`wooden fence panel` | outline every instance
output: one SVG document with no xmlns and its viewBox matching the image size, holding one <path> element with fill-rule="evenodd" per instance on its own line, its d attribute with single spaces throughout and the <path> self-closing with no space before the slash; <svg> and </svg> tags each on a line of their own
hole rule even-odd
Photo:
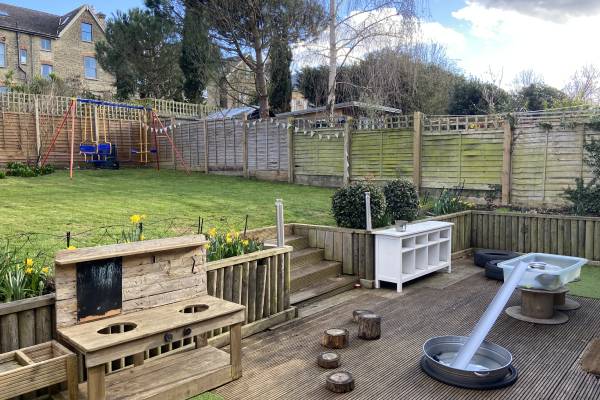
<svg viewBox="0 0 600 400">
<path fill-rule="evenodd" d="M 400 178 L 407 178 L 411 179 L 413 170 L 412 147 L 413 134 L 412 130 L 389 130 L 375 130 L 353 131 L 351 143 L 351 179 L 358 180 L 367 178 L 378 180 L 390 180 Z"/>
<path fill-rule="evenodd" d="M 334 130 L 321 130 L 317 133 L 313 134 L 295 134 L 294 139 L 294 149 L 295 171 L 296 175 L 331 176 L 336 176 L 341 177 L 343 174 L 343 137 L 340 131 Z M 339 135 L 336 138 L 335 134 Z"/>
<path fill-rule="evenodd" d="M 44 295 L 44 296 L 16 301 L 8 303 L 0 304 L 0 353 L 2 353 L 45 342 L 53 339 L 55 326 L 54 323 L 54 294 Z"/>
</svg>

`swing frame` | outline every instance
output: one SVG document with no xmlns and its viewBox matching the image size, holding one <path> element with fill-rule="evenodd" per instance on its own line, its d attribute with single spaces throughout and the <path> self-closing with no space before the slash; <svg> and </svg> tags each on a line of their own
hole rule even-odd
<svg viewBox="0 0 600 400">
<path fill-rule="evenodd" d="M 106 128 L 106 111 L 107 107 L 118 108 L 135 109 L 139 110 L 141 116 L 144 112 L 148 112 L 152 120 L 152 128 L 154 147 L 156 156 L 155 158 L 157 171 L 160 170 L 158 139 L 156 124 L 160 124 L 162 133 L 161 138 L 167 138 L 179 161 L 188 175 L 191 173 L 190 169 L 187 165 L 181 154 L 174 143 L 166 128 L 156 113 L 149 107 L 109 102 L 100 100 L 77 98 L 70 98 L 68 108 L 64 115 L 51 140 L 51 142 L 42 159 L 40 165 L 45 166 L 48 159 L 53 150 L 59 135 L 68 123 L 69 118 L 71 119 L 70 134 L 69 140 L 70 146 L 69 178 L 73 178 L 75 135 L 75 120 L 77 113 L 77 104 L 98 106 L 104 107 L 101 112 L 103 115 L 103 128 L 105 143 L 109 145 L 109 150 L 112 150 L 112 143 L 108 141 L 108 132 Z M 140 117 L 140 140 L 143 135 L 146 139 L 145 159 L 147 163 L 148 144 L 147 131 L 148 127 L 144 130 L 142 126 L 142 118 Z M 86 133 L 85 138 L 87 140 L 87 119 L 84 114 L 84 129 Z M 96 147 L 96 154 L 98 154 L 99 138 L 98 136 L 95 143 Z M 87 158 L 84 153 L 84 161 L 87 162 Z M 140 154 L 140 160 L 142 160 L 142 154 Z M 99 131 L 95 134 L 99 136 Z M 91 114 L 90 116 L 90 125 L 91 123 Z"/>
</svg>

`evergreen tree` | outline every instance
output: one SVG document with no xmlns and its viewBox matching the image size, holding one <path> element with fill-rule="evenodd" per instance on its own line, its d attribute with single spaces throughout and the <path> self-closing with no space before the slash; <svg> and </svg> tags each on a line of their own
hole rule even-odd
<svg viewBox="0 0 600 400">
<path fill-rule="evenodd" d="M 274 113 L 280 113 L 290 111 L 290 105 L 292 90 L 292 81 L 290 67 L 292 59 L 292 53 L 286 35 L 283 34 L 275 39 L 272 44 L 270 54 L 270 75 L 269 98 L 269 103 L 271 108 Z"/>
<path fill-rule="evenodd" d="M 190 9 L 186 7 L 182 30 L 182 43 L 181 54 L 179 64 L 184 76 L 183 88 L 185 97 L 188 101 L 198 102 L 202 100 L 202 96 L 210 76 L 210 72 L 214 69 L 219 57 L 218 50 L 212 45 L 208 35 L 208 27 L 206 23 L 206 19 L 201 8 Z"/>
</svg>

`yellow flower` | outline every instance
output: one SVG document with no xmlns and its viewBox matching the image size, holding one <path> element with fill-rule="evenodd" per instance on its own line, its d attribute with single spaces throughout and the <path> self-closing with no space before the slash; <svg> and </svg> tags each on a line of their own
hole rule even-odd
<svg viewBox="0 0 600 400">
<path fill-rule="evenodd" d="M 228 242 L 229 243 L 232 237 L 230 232 L 229 231 L 226 235 L 226 239 Z"/>
<path fill-rule="evenodd" d="M 249 240 L 243 240 L 242 243 L 244 246 L 248 246 L 249 242 Z"/>
<path fill-rule="evenodd" d="M 208 250 L 209 248 L 210 250 L 211 245 L 210 243 L 206 243 L 205 245 L 204 243 L 204 248 Z"/>
<path fill-rule="evenodd" d="M 67 250 L 75 250 L 76 248 L 75 246 L 71 245 L 67 247 Z"/>
<path fill-rule="evenodd" d="M 31 274 L 33 272 L 33 268 L 30 267 L 25 270 L 26 274 Z"/>
<path fill-rule="evenodd" d="M 233 234 L 233 235 L 236 239 L 239 238 L 240 234 L 240 232 L 235 231 Z"/>
<path fill-rule="evenodd" d="M 210 237 L 212 237 L 216 236 L 217 232 L 216 228 L 211 228 L 208 233 Z"/>
<path fill-rule="evenodd" d="M 25 265 L 28 267 L 34 266 L 33 265 L 33 260 L 31 258 L 27 258 L 25 261 Z"/>
<path fill-rule="evenodd" d="M 143 234 L 140 234 L 139 239 L 141 241 L 143 241 L 145 238 Z"/>
<path fill-rule="evenodd" d="M 137 214 L 135 214 L 130 217 L 130 220 L 132 224 L 136 224 L 140 222 L 141 220 L 141 216 Z"/>
<path fill-rule="evenodd" d="M 226 242 L 227 244 L 231 244 L 233 241 L 233 239 L 228 235 L 226 238 Z"/>
<path fill-rule="evenodd" d="M 42 271 L 44 274 L 48 274 L 49 270 L 49 269 L 48 267 L 44 267 L 43 266 Z"/>
</svg>

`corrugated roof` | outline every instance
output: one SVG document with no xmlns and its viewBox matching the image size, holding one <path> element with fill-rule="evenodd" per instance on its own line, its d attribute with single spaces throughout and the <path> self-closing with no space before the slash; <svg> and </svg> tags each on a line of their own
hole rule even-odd
<svg viewBox="0 0 600 400">
<path fill-rule="evenodd" d="M 244 115 L 248 115 L 256 111 L 258 107 L 249 106 L 241 107 L 225 109 L 220 110 L 209 114 L 206 118 L 208 120 L 217 120 L 226 119 L 239 118 Z"/>
<path fill-rule="evenodd" d="M 39 11 L 11 5 L 0 2 L 0 28 L 2 28 L 15 31 L 15 30 L 44 36 L 57 37 L 60 33 L 77 13 L 85 6 L 81 6 L 62 16 L 47 13 Z"/>
<path fill-rule="evenodd" d="M 372 110 L 380 111 L 393 114 L 401 114 L 402 112 L 400 109 L 384 106 L 353 101 L 349 102 L 339 103 L 334 105 L 334 109 L 339 109 L 353 107 Z M 277 114 L 278 117 L 284 117 L 302 115 L 322 112 L 326 111 L 326 106 L 322 106 L 318 107 L 314 107 L 296 111 Z"/>
</svg>

